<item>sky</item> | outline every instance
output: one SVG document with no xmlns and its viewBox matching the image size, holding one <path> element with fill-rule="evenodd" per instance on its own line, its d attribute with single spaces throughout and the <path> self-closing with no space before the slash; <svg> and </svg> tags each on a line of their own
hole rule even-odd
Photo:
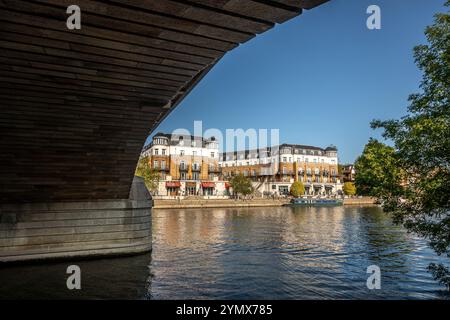
<svg viewBox="0 0 450 320">
<path fill-rule="evenodd" d="M 370 137 L 379 138 L 381 132 L 370 129 L 370 120 L 398 118 L 406 114 L 409 94 L 418 92 L 422 74 L 414 62 L 412 50 L 415 45 L 426 43 L 424 28 L 433 23 L 433 14 L 445 11 L 444 0 L 332 0 L 283 24 L 278 25 L 227 53 L 153 133 L 160 132 L 169 133 L 178 128 L 185 128 L 193 132 L 194 121 L 202 121 L 203 129 L 218 128 L 225 133 L 225 129 L 279 129 L 281 143 L 303 144 L 324 147 L 332 144 L 338 147 L 340 163 L 351 163 L 359 156 Z M 377 4 L 381 10 L 381 30 L 369 30 L 366 26 L 368 5 Z"/>
</svg>

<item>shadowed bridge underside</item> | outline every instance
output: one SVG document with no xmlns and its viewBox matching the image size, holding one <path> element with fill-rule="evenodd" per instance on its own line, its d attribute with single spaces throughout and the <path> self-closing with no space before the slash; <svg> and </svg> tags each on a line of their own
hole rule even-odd
<svg viewBox="0 0 450 320">
<path fill-rule="evenodd" d="M 226 52 L 274 26 L 298 15 L 305 9 L 312 8 L 328 0 L 108 0 L 95 1 L 85 0 L 46 0 L 38 1 L 0 0 L 0 129 L 0 199 L 2 203 L 11 203 L 113 199 L 128 199 L 136 163 L 146 137 Z M 67 7 L 74 3 L 81 8 L 81 30 L 70 30 L 66 27 Z"/>
</svg>

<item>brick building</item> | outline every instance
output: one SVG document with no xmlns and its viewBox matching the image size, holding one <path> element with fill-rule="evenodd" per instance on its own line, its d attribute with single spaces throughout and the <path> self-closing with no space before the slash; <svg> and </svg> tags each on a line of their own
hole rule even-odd
<svg viewBox="0 0 450 320">
<path fill-rule="evenodd" d="M 218 143 L 214 138 L 206 139 L 194 136 L 157 133 L 153 138 L 151 144 L 144 148 L 141 156 L 148 156 L 151 167 L 159 171 L 160 179 L 157 196 L 229 196 L 229 181 L 234 175 L 241 174 L 250 178 L 253 182 L 256 193 L 260 195 L 285 194 L 289 193 L 290 186 L 295 181 L 302 181 L 306 190 L 306 195 L 334 195 L 342 192 L 342 186 L 338 172 L 338 156 L 336 147 L 330 146 L 324 149 L 319 147 L 291 144 L 283 144 L 279 146 L 254 150 L 248 150 L 225 153 L 220 153 Z"/>
<path fill-rule="evenodd" d="M 187 135 L 181 135 L 157 133 L 153 138 L 151 143 L 143 149 L 142 156 L 148 156 L 151 167 L 159 171 L 160 177 L 160 181 L 157 195 L 164 196 L 193 196 L 197 195 L 218 196 L 227 195 L 227 190 L 228 184 L 220 180 L 220 168 L 218 164 L 219 156 L 219 147 L 214 138 L 208 139 Z"/>
<path fill-rule="evenodd" d="M 240 151 L 221 154 L 219 163 L 222 173 L 224 179 L 230 179 L 233 175 L 240 174 L 247 176 L 253 180 L 255 189 L 259 192 L 265 194 L 287 194 L 293 181 L 300 181 L 304 184 L 307 195 L 333 195 L 341 192 L 342 186 L 338 173 L 338 163 L 337 148 L 333 146 L 323 149 L 319 147 L 291 144 L 282 144 L 282 145 L 270 148 Z"/>
</svg>

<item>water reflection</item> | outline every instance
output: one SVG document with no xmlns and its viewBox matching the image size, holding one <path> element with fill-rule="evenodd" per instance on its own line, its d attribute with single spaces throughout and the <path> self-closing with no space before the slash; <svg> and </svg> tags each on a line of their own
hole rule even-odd
<svg viewBox="0 0 450 320">
<path fill-rule="evenodd" d="M 28 265 L 0 267 L 0 299 L 147 299 L 151 280 L 149 266 L 151 262 L 151 254 L 145 254 L 136 256 L 117 258 L 51 263 L 39 263 Z M 68 276 L 66 272 L 68 266 L 74 264 L 81 268 L 81 290 L 68 290 L 66 284 Z"/>
<path fill-rule="evenodd" d="M 409 235 L 402 229 L 393 225 L 388 217 L 377 207 L 291 208 L 269 208 L 155 210 L 153 223 L 154 227 L 154 247 L 152 267 L 155 276 L 151 284 L 150 297 L 158 299 L 208 298 L 237 299 L 253 298 L 258 299 L 357 299 L 442 298 L 443 288 L 438 286 L 426 271 L 426 264 L 437 259 L 424 242 Z M 382 273 L 382 289 L 377 291 L 367 290 L 367 267 L 373 264 L 380 266 Z"/>
<path fill-rule="evenodd" d="M 437 259 L 425 242 L 406 233 L 403 229 L 393 225 L 388 217 L 377 207 L 292 208 L 284 207 L 266 208 L 153 210 L 153 254 L 121 258 L 73 262 L 82 268 L 82 291 L 70 291 L 66 289 L 66 269 L 69 263 L 41 264 L 0 268 L 0 298 L 77 298 L 100 299 L 238 299 L 400 299 L 407 298 L 422 299 L 449 298 L 444 289 L 437 284 L 426 271 L 426 266 Z M 373 264 L 379 265 L 382 273 L 382 290 L 368 290 L 366 286 L 366 268 Z"/>
</svg>

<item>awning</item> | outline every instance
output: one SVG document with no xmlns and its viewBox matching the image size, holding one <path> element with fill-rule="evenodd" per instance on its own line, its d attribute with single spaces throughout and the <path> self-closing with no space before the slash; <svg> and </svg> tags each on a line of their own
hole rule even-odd
<svg viewBox="0 0 450 320">
<path fill-rule="evenodd" d="M 172 187 L 178 188 L 182 185 L 181 184 L 179 181 L 167 181 L 166 183 L 166 187 L 170 187 L 174 188 Z"/>
<path fill-rule="evenodd" d="M 202 188 L 215 188 L 215 183 L 213 182 L 202 182 Z"/>
</svg>

